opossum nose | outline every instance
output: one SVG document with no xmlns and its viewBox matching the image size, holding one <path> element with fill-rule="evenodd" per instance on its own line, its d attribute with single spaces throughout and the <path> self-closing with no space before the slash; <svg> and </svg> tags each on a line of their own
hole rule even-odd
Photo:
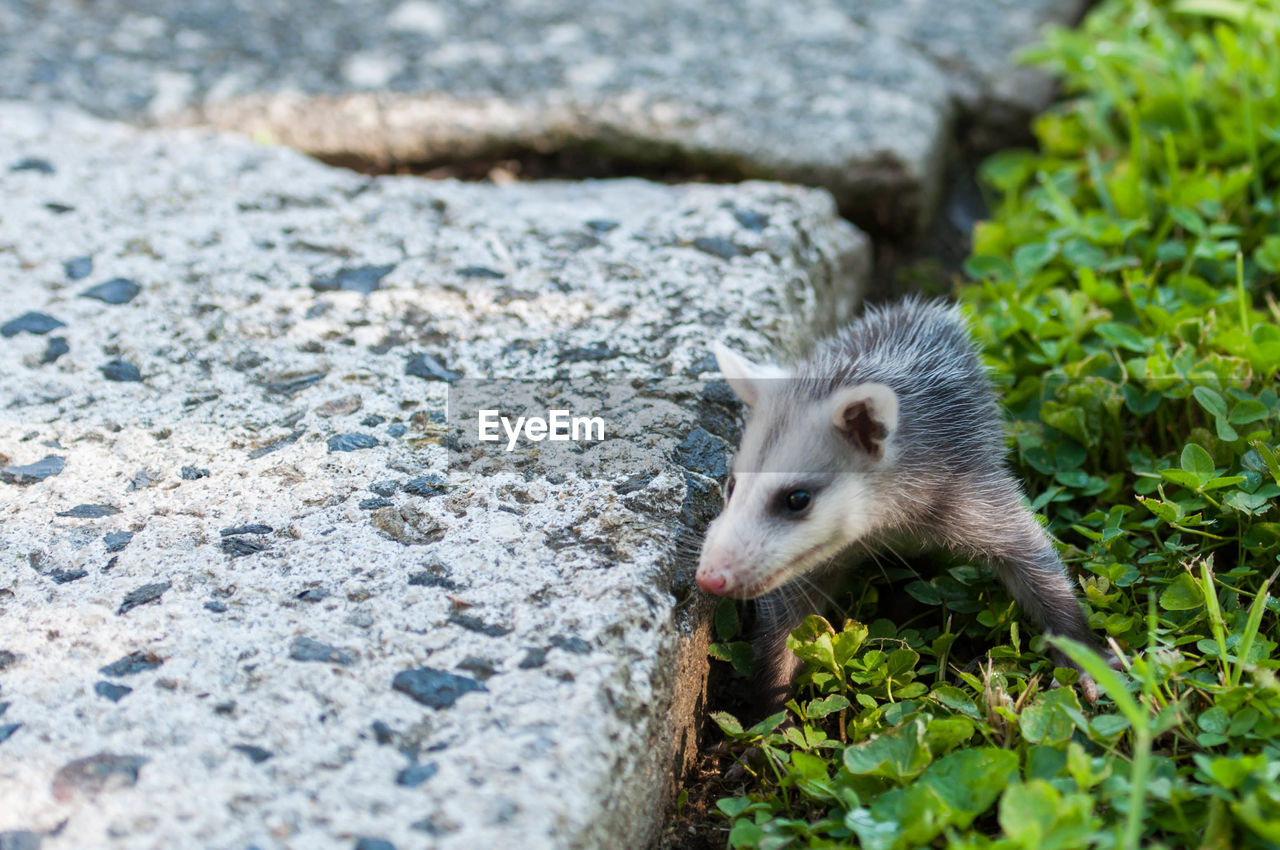
<svg viewBox="0 0 1280 850">
<path fill-rule="evenodd" d="M 696 576 L 696 580 L 700 588 L 704 591 L 718 595 L 723 595 L 727 588 L 728 582 L 727 578 L 723 573 L 706 570 L 699 570 Z"/>
</svg>

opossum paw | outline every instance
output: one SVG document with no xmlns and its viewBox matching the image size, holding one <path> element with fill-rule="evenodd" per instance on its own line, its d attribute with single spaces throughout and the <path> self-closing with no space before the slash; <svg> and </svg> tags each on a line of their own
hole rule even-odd
<svg viewBox="0 0 1280 850">
<path fill-rule="evenodd" d="M 723 778 L 725 783 L 731 783 L 735 784 L 748 781 L 751 774 L 743 761 L 736 762 L 725 771 Z M 752 748 L 755 752 L 753 753 L 744 753 L 742 757 L 745 759 L 752 755 L 759 757 L 758 749 Z"/>
<path fill-rule="evenodd" d="M 1088 674 L 1081 670 L 1073 667 L 1079 673 L 1075 683 L 1079 688 L 1082 696 L 1091 706 L 1095 704 L 1099 696 L 1099 690 L 1096 681 Z M 1063 683 L 1054 678 L 1050 682 L 1049 688 L 1055 688 L 1063 686 Z"/>
<path fill-rule="evenodd" d="M 1091 676 L 1082 672 L 1077 682 L 1080 688 L 1083 697 L 1090 706 L 1095 705 L 1099 696 L 1099 692 L 1097 684 Z"/>
<path fill-rule="evenodd" d="M 764 756 L 759 747 L 729 747 L 722 744 L 716 750 L 731 755 L 735 762 L 724 771 L 723 780 L 727 783 L 735 783 L 746 782 L 764 766 Z"/>
</svg>

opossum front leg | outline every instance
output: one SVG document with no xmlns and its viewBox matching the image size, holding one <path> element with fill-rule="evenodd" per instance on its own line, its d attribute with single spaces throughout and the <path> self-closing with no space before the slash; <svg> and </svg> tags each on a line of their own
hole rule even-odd
<svg viewBox="0 0 1280 850">
<path fill-rule="evenodd" d="M 1010 541 L 1010 545 L 989 553 L 988 557 L 998 576 L 1018 602 L 1024 612 L 1048 634 L 1065 636 L 1084 643 L 1094 643 L 1094 637 L 1085 620 L 1081 606 L 1069 581 L 1060 559 L 1044 531 L 1029 517 L 1020 524 L 1024 526 L 1023 533 Z"/>
<path fill-rule="evenodd" d="M 800 626 L 806 617 L 817 612 L 807 604 L 803 594 L 789 584 L 755 600 L 756 621 L 752 636 L 753 663 L 752 686 L 762 718 L 781 710 L 791 696 L 793 682 L 802 665 L 801 660 L 786 645 L 787 638 L 794 629 Z"/>
<path fill-rule="evenodd" d="M 1069 580 L 1064 567 L 1050 539 L 1029 511 L 1019 505 L 1007 540 L 986 547 L 985 556 L 1020 607 L 1046 634 L 1068 637 L 1100 652 L 1110 661 L 1110 654 L 1100 647 L 1099 642 L 1087 623 L 1080 603 Z M 1092 702 L 1097 696 L 1096 684 L 1081 670 L 1081 685 L 1086 697 Z M 1056 648 L 1051 652 L 1058 666 L 1079 668 Z"/>
</svg>

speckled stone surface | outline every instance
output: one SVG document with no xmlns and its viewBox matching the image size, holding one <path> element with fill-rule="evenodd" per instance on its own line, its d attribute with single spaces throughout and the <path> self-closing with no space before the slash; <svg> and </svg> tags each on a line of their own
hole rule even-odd
<svg viewBox="0 0 1280 850">
<path fill-rule="evenodd" d="M 459 0 L 232 0 L 101 0 L 0 0 L 0 96 L 69 100 L 103 115 L 137 121 L 195 120 L 270 137 L 306 151 L 382 164 L 501 154 L 513 148 L 554 151 L 574 144 L 629 162 L 672 162 L 675 170 L 707 168 L 827 187 L 861 225 L 908 231 L 935 209 L 947 156 L 960 137 L 1005 135 L 1051 94 L 1045 77 L 1016 65 L 1011 54 L 1032 42 L 1045 23 L 1073 21 L 1086 0 L 709 0 L 705 2 L 602 0 L 587 7 L 562 0 L 463 2 Z"/>
<path fill-rule="evenodd" d="M 0 833 L 50 849 L 83 848 L 619 847 L 619 835 L 641 846 L 657 826 L 687 736 L 670 718 L 691 717 L 701 684 L 695 593 L 678 542 L 717 508 L 714 472 L 737 412 L 708 390 L 713 335 L 757 351 L 849 314 L 867 264 L 867 240 L 836 217 L 828 194 L 778 185 L 663 187 L 634 180 L 499 187 L 364 176 L 328 168 L 290 151 L 208 131 L 139 131 L 29 104 L 0 104 L 0 323 L 36 311 L 57 320 L 0 339 Z M 446 394 L 489 375 L 565 392 L 622 391 L 612 438 L 578 453 L 569 468 L 535 456 L 515 464 L 479 452 L 450 463 Z"/>
</svg>

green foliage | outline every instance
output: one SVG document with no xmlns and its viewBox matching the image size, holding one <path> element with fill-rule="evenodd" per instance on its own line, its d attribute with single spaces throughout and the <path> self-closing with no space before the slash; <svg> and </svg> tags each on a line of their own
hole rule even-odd
<svg viewBox="0 0 1280 850">
<path fill-rule="evenodd" d="M 1055 667 L 1042 638 L 1025 645 L 1012 605 L 985 568 L 963 563 L 901 587 L 927 610 L 908 624 L 875 619 L 877 590 L 870 581 L 843 629 L 811 617 L 788 642 L 807 665 L 789 710 L 747 730 L 725 714 L 716 718 L 726 735 L 764 756 L 741 796 L 720 800 L 731 847 L 1005 848 L 1272 847 L 1280 844 L 1280 688 L 1276 598 L 1270 595 L 1280 553 L 1275 501 L 1280 492 L 1280 312 L 1276 299 L 1280 252 L 1280 3 L 1273 0 L 1108 0 L 1095 8 L 1077 30 L 1053 30 L 1028 58 L 1060 75 L 1068 98 L 1034 121 L 1038 150 L 1003 151 L 983 164 L 980 175 L 993 200 L 993 218 L 977 227 L 959 296 L 1008 407 L 1013 459 L 1079 583 L 1091 625 L 1118 652 L 1120 671 L 1071 641 L 1053 642 L 1096 680 L 1103 697 L 1090 706 L 1070 686 L 1078 673 Z M 717 656 L 748 665 L 745 647 L 720 630 Z"/>
</svg>

